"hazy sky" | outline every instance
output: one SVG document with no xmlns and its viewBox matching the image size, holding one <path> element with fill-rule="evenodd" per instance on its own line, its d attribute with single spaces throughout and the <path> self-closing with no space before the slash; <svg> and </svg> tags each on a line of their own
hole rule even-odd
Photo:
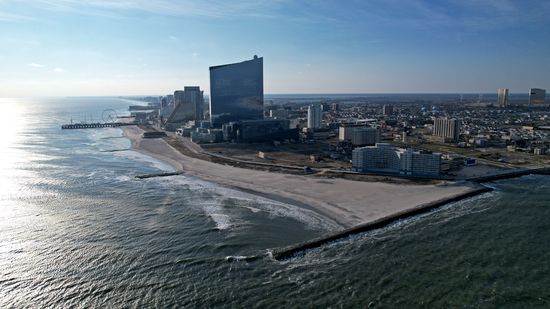
<svg viewBox="0 0 550 309">
<path fill-rule="evenodd" d="M 247 60 L 256 54 L 264 57 L 264 85 L 266 93 L 415 92 L 495 92 L 498 87 L 509 87 L 512 92 L 527 92 L 530 87 L 550 88 L 550 0 L 350 0 L 246 0 L 242 1 L 216 0 L 119 0 L 0 0 L 0 97 L 15 96 L 167 94 L 186 85 L 198 85 L 208 91 L 209 81 L 208 66 Z"/>
</svg>

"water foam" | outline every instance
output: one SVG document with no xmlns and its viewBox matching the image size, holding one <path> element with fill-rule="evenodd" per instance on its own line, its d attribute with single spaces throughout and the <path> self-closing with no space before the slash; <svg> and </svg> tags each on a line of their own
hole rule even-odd
<svg viewBox="0 0 550 309">
<path fill-rule="evenodd" d="M 235 226 L 235 222 L 227 222 L 224 216 L 228 216 L 221 205 L 225 202 L 236 201 L 233 204 L 237 207 L 246 209 L 254 213 L 265 212 L 270 217 L 284 217 L 291 218 L 303 223 L 310 229 L 321 229 L 329 231 L 337 230 L 341 228 L 339 224 L 313 211 L 289 204 L 273 200 L 222 186 L 192 177 L 178 176 L 169 177 L 163 178 L 162 182 L 170 186 L 186 186 L 191 190 L 198 193 L 205 192 L 211 200 L 212 198 L 212 203 L 204 206 L 206 212 L 210 217 L 213 214 L 217 218 L 212 218 L 216 223 L 220 222 L 221 226 L 225 228 Z M 217 205 L 214 210 L 213 205 Z"/>
<path fill-rule="evenodd" d="M 141 153 L 133 150 L 127 150 L 129 151 L 114 152 L 109 154 L 114 156 L 123 157 L 132 160 L 146 163 L 150 166 L 161 171 L 170 172 L 174 172 L 175 168 L 169 164 L 150 156 Z"/>
</svg>

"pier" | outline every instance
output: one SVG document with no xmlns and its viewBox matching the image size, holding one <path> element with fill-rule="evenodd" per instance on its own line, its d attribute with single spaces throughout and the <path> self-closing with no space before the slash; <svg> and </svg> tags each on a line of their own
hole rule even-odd
<svg viewBox="0 0 550 309">
<path fill-rule="evenodd" d="M 117 127 L 130 125 L 134 125 L 134 123 L 129 123 L 115 122 L 113 123 L 83 123 L 69 124 L 65 124 L 61 126 L 61 129 L 90 129 L 96 128 Z"/>
</svg>

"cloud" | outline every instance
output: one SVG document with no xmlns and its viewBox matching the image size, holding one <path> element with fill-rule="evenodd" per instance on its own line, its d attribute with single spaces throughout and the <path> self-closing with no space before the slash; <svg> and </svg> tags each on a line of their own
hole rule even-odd
<svg viewBox="0 0 550 309">
<path fill-rule="evenodd" d="M 268 11 L 268 9 L 278 5 L 283 2 L 287 2 L 287 0 L 243 0 L 236 2 L 213 0 L 196 1 L 192 0 L 181 0 L 177 1 L 159 0 L 127 0 L 123 1 L 113 0 L 90 0 L 86 1 L 76 0 L 28 0 L 27 3 L 39 8 L 44 8 L 52 10 L 83 14 L 84 15 L 98 15 L 106 17 L 122 17 L 121 14 L 130 11 L 171 16 L 191 16 L 224 17 L 251 15 Z"/>
<path fill-rule="evenodd" d="M 200 54 L 198 52 L 194 52 L 191 54 L 193 58 L 197 58 Z"/>
<path fill-rule="evenodd" d="M 489 31 L 501 29 L 506 29 L 520 25 L 539 24 L 543 23 L 548 24 L 550 11 L 550 1 L 523 0 L 407 0 L 348 0 L 347 5 L 335 6 L 329 1 L 316 3 L 308 13 L 313 19 L 317 15 L 323 15 L 328 18 L 332 17 L 336 26 L 342 26 L 351 25 L 355 28 L 360 27 L 367 29 L 375 29 L 380 27 L 389 28 L 432 30 L 442 28 L 470 31 Z"/>
<path fill-rule="evenodd" d="M 53 71 L 57 73 L 62 73 L 66 71 L 62 68 L 56 67 L 58 68 L 54 68 Z"/>
<path fill-rule="evenodd" d="M 0 11 L 0 22 L 12 22 L 31 21 L 36 21 L 37 19 L 32 17 L 18 14 L 11 13 L 3 11 Z"/>
<path fill-rule="evenodd" d="M 28 0 L 24 1 L 10 0 L 0 0 L 7 4 L 0 13 L 0 20 L 28 20 L 34 18 L 8 12 L 7 8 L 19 7 L 19 12 L 28 12 L 27 8 L 74 14 L 97 16 L 109 18 L 141 18 L 143 14 L 182 17 L 235 18 L 246 17 L 260 19 L 269 18 L 295 22 L 336 23 L 352 21 L 356 24 L 410 28 L 430 28 L 436 26 L 451 27 L 476 30 L 491 30 L 497 28 L 504 28 L 520 24 L 547 23 L 550 12 L 550 2 L 535 0 L 367 0 L 328 1 L 312 0 L 293 1 L 289 0 L 245 0 L 235 1 L 213 0 L 102 0 Z M 179 39 L 174 36 L 169 36 L 170 40 Z M 39 18 L 44 18 L 49 14 L 43 14 Z"/>
<path fill-rule="evenodd" d="M 28 64 L 27 65 L 27 66 L 35 68 L 43 68 L 46 66 L 41 64 L 35 63 L 30 63 Z"/>
</svg>

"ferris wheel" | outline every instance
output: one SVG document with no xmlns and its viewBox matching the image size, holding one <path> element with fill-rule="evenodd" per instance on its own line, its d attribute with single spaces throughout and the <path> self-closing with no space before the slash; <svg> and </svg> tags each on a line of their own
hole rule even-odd
<svg viewBox="0 0 550 309">
<path fill-rule="evenodd" d="M 106 123 L 113 123 L 117 121 L 118 117 L 116 111 L 112 109 L 105 109 L 102 113 L 102 120 Z"/>
</svg>

